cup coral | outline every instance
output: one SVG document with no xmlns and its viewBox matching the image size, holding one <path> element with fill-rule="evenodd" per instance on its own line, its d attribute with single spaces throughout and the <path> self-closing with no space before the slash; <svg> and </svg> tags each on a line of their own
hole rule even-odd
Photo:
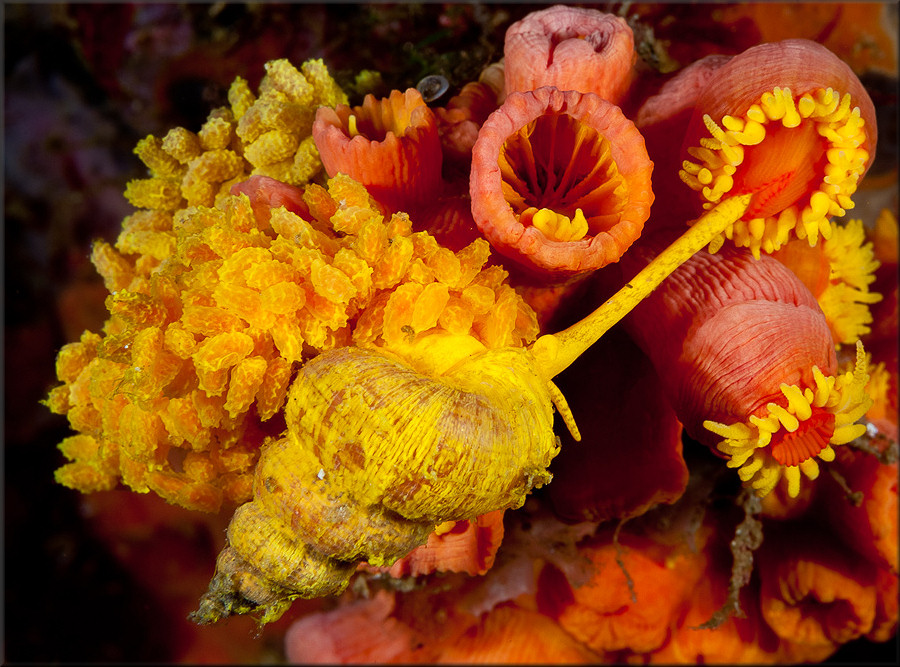
<svg viewBox="0 0 900 667">
<path fill-rule="evenodd" d="M 863 635 L 871 630 L 875 614 L 874 572 L 863 563 L 851 559 L 849 554 L 838 549 L 820 534 L 802 530 L 798 536 L 796 526 L 790 538 L 777 530 L 770 530 L 771 538 L 760 548 L 760 612 L 768 624 L 781 638 L 827 655 L 838 645 Z M 787 558 L 781 548 L 787 538 L 795 542 L 790 554 Z"/>
<path fill-rule="evenodd" d="M 616 106 L 593 94 L 545 87 L 529 92 L 511 94 L 483 125 L 474 147 L 470 183 L 473 217 L 484 235 L 496 250 L 544 280 L 564 281 L 616 261 L 640 234 L 654 198 L 650 182 L 652 168 L 641 135 Z"/>
<path fill-rule="evenodd" d="M 733 247 L 713 255 L 699 252 L 674 273 L 660 289 L 635 309 L 625 326 L 653 362 L 678 415 L 692 437 L 716 447 L 730 458 L 728 465 L 739 468 L 739 475 L 762 495 L 768 494 L 784 475 L 792 497 L 798 494 L 801 473 L 813 479 L 819 474 L 815 456 L 827 461 L 835 458 L 832 446 L 844 444 L 859 436 L 866 428 L 855 423 L 872 403 L 864 389 L 868 379 L 865 359 L 860 346 L 854 371 L 840 375 L 829 327 L 814 297 L 791 271 L 770 257 L 755 259 Z M 646 243 L 629 255 L 626 261 L 640 263 L 641 254 L 653 256 Z M 715 443 L 712 433 L 724 439 Z"/>
<path fill-rule="evenodd" d="M 634 64 L 637 59 L 632 31 L 624 19 L 593 9 L 557 5 L 536 11 L 510 26 L 504 40 L 505 94 L 528 91 L 549 85 L 563 91 L 572 90 L 595 94 L 617 105 L 625 95 L 632 81 Z"/>
<path fill-rule="evenodd" d="M 393 211 L 414 212 L 440 194 L 442 189 L 441 173 L 442 156 L 436 116 L 426 104 L 418 90 L 411 88 L 403 92 L 393 91 L 388 98 L 377 100 L 371 95 L 366 96 L 362 106 L 352 108 L 340 104 L 332 108 L 324 106 L 317 111 L 313 135 L 327 174 L 333 177 L 340 173 L 348 175 L 367 187 L 372 196 Z"/>
<path fill-rule="evenodd" d="M 873 159 L 877 138 L 875 111 L 870 97 L 852 70 L 825 47 L 808 40 L 791 39 L 752 47 L 718 67 L 697 95 L 682 150 L 686 155 L 680 175 L 685 184 L 700 194 L 706 209 L 727 196 L 752 192 L 753 198 L 747 213 L 723 235 L 757 255 L 780 248 L 793 235 L 815 245 L 820 232 L 825 239 L 831 236 L 830 217 L 842 215 L 854 206 L 851 197 Z"/>
</svg>

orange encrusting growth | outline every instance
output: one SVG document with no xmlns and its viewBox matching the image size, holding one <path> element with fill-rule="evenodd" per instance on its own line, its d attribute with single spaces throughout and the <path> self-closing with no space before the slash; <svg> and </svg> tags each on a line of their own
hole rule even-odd
<svg viewBox="0 0 900 667">
<path fill-rule="evenodd" d="M 106 302 L 111 313 L 103 334 L 85 332 L 81 340 L 63 347 L 56 362 L 60 384 L 46 398 L 51 410 L 66 415 L 77 433 L 60 446 L 71 461 L 56 472 L 59 482 L 84 491 L 113 488 L 120 480 L 140 493 L 152 490 L 174 503 L 208 512 L 250 498 L 252 473 L 263 439 L 284 429 L 280 415 L 293 371 L 309 357 L 342 345 L 385 346 L 404 344 L 435 331 L 471 335 L 488 347 L 525 344 L 537 336 L 535 316 L 504 280 L 506 273 L 498 267 L 483 268 L 490 250 L 482 239 L 455 253 L 440 247 L 426 232 L 414 233 L 405 214 L 385 218 L 362 187 L 345 176 L 331 180 L 328 190 L 317 186 L 276 196 L 267 182 L 255 181 L 258 191 L 223 198 L 217 208 L 188 208 L 176 229 L 158 233 L 175 249 L 174 255 L 150 275 L 146 255 L 120 253 L 104 242 L 95 245 L 93 259 L 112 293 Z M 253 207 L 258 193 L 260 198 L 290 201 L 301 195 L 310 220 L 282 208 Z M 126 243 L 138 232 L 127 224 L 119 238 Z"/>
<path fill-rule="evenodd" d="M 861 502 L 854 504 L 833 480 L 828 480 L 830 493 L 822 493 L 817 500 L 817 507 L 829 516 L 831 529 L 857 553 L 878 566 L 886 569 L 895 575 L 900 571 L 900 543 L 898 539 L 898 465 L 896 461 L 884 463 L 867 453 L 849 448 L 838 450 L 833 466 L 850 488 L 861 494 Z"/>
<path fill-rule="evenodd" d="M 533 610 L 520 607 L 510 603 L 498 606 L 482 616 L 477 623 L 469 627 L 458 639 L 444 642 L 439 655 L 439 663 L 448 664 L 597 664 L 599 657 L 548 617 Z"/>
<path fill-rule="evenodd" d="M 806 528 L 799 530 L 793 527 L 791 552 L 784 553 L 783 542 L 786 537 L 780 529 L 773 527 L 759 551 L 760 601 L 760 614 L 776 634 L 784 641 L 811 648 L 831 649 L 864 635 L 872 629 L 875 613 L 874 573 L 870 565 L 853 558 L 850 554 L 838 548 L 820 532 L 816 534 Z"/>
<path fill-rule="evenodd" d="M 428 537 L 427 542 L 396 561 L 392 565 L 379 568 L 364 566 L 366 570 L 385 571 L 394 577 L 420 576 L 434 572 L 464 572 L 470 575 L 483 575 L 491 568 L 504 535 L 503 520 L 505 510 L 496 510 L 471 520 L 449 521 L 439 525 Z"/>
<path fill-rule="evenodd" d="M 396 607 L 395 594 L 387 591 L 378 591 L 370 598 L 339 607 L 330 611 L 306 615 L 293 624 L 285 637 L 287 660 L 295 664 L 372 664 L 387 663 L 404 658 L 419 657 L 413 649 L 416 639 L 414 631 L 392 615 Z M 309 637 L 315 637 L 315 641 L 309 641 Z"/>
<path fill-rule="evenodd" d="M 311 614 L 299 619 L 290 629 L 285 639 L 288 660 L 293 663 L 310 664 L 326 663 L 339 664 L 377 663 L 408 664 L 459 664 L 472 663 L 533 664 L 578 664 L 595 663 L 600 657 L 568 634 L 554 621 L 532 609 L 507 601 L 476 617 L 462 610 L 441 608 L 435 615 L 429 604 L 426 611 L 440 619 L 438 623 L 431 623 L 415 613 L 416 600 L 409 606 L 396 594 L 381 590 L 366 600 L 358 600 L 330 611 Z"/>
<path fill-rule="evenodd" d="M 590 563 L 590 579 L 574 586 L 556 565 L 545 564 L 538 575 L 536 596 L 538 610 L 555 620 L 569 634 L 593 650 L 603 654 L 624 650 L 645 653 L 659 649 L 668 639 L 671 626 L 680 615 L 684 599 L 703 573 L 704 557 L 700 554 L 691 554 L 686 546 L 671 548 L 655 544 L 645 537 L 625 535 L 621 544 L 612 539 L 612 529 L 600 532 L 578 547 L 578 555 Z"/>
</svg>

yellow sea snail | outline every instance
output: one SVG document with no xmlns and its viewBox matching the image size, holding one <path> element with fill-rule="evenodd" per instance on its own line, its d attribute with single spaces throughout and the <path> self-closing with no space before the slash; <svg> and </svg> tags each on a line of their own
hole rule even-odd
<svg viewBox="0 0 900 667">
<path fill-rule="evenodd" d="M 285 412 L 287 435 L 264 446 L 256 469 L 253 500 L 238 508 L 227 530 L 227 545 L 219 556 L 215 575 L 192 620 L 210 624 L 233 614 L 258 612 L 262 623 L 277 619 L 295 598 L 337 594 L 345 588 L 359 560 L 378 565 L 389 564 L 424 542 L 436 525 L 449 520 L 469 519 L 492 510 L 519 507 L 531 489 L 550 481 L 547 467 L 560 446 L 552 428 L 554 403 L 577 439 L 571 414 L 551 379 L 563 370 L 655 288 L 664 278 L 743 212 L 750 197 L 734 197 L 708 213 L 608 301 L 582 321 L 557 334 L 541 336 L 530 348 L 486 348 L 472 337 L 447 334 L 428 337 L 406 347 L 391 350 L 342 347 L 322 353 L 303 365 L 291 387 Z"/>
</svg>

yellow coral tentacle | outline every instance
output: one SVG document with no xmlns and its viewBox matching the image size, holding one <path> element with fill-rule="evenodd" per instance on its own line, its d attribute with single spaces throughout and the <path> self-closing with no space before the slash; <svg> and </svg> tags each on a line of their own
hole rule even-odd
<svg viewBox="0 0 900 667">
<path fill-rule="evenodd" d="M 852 343 L 870 331 L 872 316 L 868 306 L 881 301 L 882 295 L 868 290 L 875 277 L 875 271 L 881 265 L 875 258 L 873 243 L 866 243 L 864 226 L 860 219 L 852 219 L 845 225 L 834 225 L 832 238 L 825 241 L 823 250 L 830 266 L 830 277 L 829 284 L 817 299 L 828 321 L 836 342 L 840 344 Z"/>
<path fill-rule="evenodd" d="M 798 201 L 779 214 L 739 220 L 725 230 L 723 238 L 731 239 L 737 246 L 748 247 L 757 258 L 761 250 L 769 253 L 784 245 L 791 233 L 797 238 L 807 239 L 810 246 L 815 246 L 820 233 L 827 240 L 833 231 L 828 218 L 842 215 L 854 205 L 851 198 L 870 156 L 862 146 L 866 139 L 865 125 L 858 107 L 850 110 L 851 98 L 849 93 L 841 95 L 829 88 L 806 92 L 796 100 L 790 89 L 776 87 L 748 108 L 743 117 L 724 116 L 719 123 L 707 115 L 702 119 L 711 136 L 700 140 L 700 146 L 688 148 L 690 158 L 683 163 L 679 176 L 684 183 L 701 194 L 707 211 L 733 190 L 735 170 L 744 166 L 750 152 L 763 150 L 767 133 L 784 128 L 817 136 L 825 143 L 826 173 L 807 199 Z M 720 242 L 710 248 L 713 253 Z"/>
<path fill-rule="evenodd" d="M 581 209 L 576 209 L 575 215 L 571 218 L 560 213 L 547 208 L 538 209 L 534 207 L 530 207 L 523 212 L 520 217 L 520 222 L 527 227 L 529 223 L 538 229 L 550 240 L 563 242 L 580 240 L 587 234 L 589 229 L 587 221 Z"/>
<path fill-rule="evenodd" d="M 824 314 L 836 345 L 851 344 L 870 331 L 872 316 L 869 306 L 882 300 L 882 295 L 869 291 L 869 285 L 875 281 L 875 271 L 881 265 L 875 258 L 873 243 L 867 243 L 862 220 L 855 219 L 843 224 L 833 224 L 832 237 L 812 248 L 802 240 L 797 239 L 790 241 L 773 256 L 796 273 L 815 296 Z"/>
<path fill-rule="evenodd" d="M 783 477 L 787 482 L 789 496 L 796 497 L 799 493 L 802 476 L 814 480 L 820 472 L 814 458 L 830 462 L 835 456 L 834 447 L 851 442 L 865 432 L 865 425 L 856 423 L 872 405 L 872 399 L 866 389 L 869 378 L 866 357 L 862 343 L 857 341 L 854 369 L 835 376 L 825 376 L 818 367 L 813 367 L 813 386 L 781 385 L 784 403 L 767 403 L 765 415 L 751 415 L 746 423 L 723 424 L 709 420 L 703 422 L 704 427 L 724 439 L 716 447 L 729 458 L 726 466 L 736 468 L 740 478 L 762 498 L 772 491 Z M 778 443 L 790 433 L 809 438 L 809 431 L 815 430 L 820 422 L 831 422 L 831 427 L 825 431 L 826 438 L 814 445 L 799 445 L 793 454 L 773 455 L 773 435 Z"/>
</svg>

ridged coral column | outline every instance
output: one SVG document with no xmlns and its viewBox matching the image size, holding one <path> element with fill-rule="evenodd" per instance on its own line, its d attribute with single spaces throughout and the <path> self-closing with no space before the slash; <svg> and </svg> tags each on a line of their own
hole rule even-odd
<svg viewBox="0 0 900 667">
<path fill-rule="evenodd" d="M 654 199 L 650 179 L 653 166 L 646 154 L 643 137 L 616 106 L 594 94 L 544 87 L 537 90 L 509 95 L 502 106 L 485 121 L 473 150 L 470 190 L 474 220 L 494 248 L 546 282 L 563 281 L 614 262 L 640 235 Z"/>
<path fill-rule="evenodd" d="M 441 171 L 442 157 L 437 118 L 415 88 L 404 91 L 393 90 L 389 97 L 378 100 L 371 95 L 366 96 L 362 106 L 352 108 L 338 104 L 334 108 L 320 107 L 313 128 L 313 136 L 329 178 L 342 173 L 363 184 L 372 196 L 393 212 L 400 211 L 410 212 L 429 202 L 442 192 Z"/>
</svg>

